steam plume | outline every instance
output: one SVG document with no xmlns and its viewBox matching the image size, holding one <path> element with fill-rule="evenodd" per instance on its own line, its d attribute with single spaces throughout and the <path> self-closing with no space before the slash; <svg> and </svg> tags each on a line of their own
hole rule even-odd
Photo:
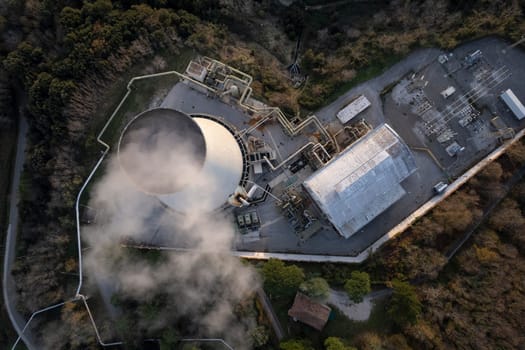
<svg viewBox="0 0 525 350">
<path fill-rule="evenodd" d="M 141 320 L 148 323 L 147 328 L 155 330 L 182 319 L 188 320 L 194 325 L 195 335 L 206 337 L 223 336 L 238 348 L 250 348 L 250 343 L 245 333 L 247 325 L 239 324 L 233 312 L 234 307 L 259 285 L 254 271 L 228 254 L 232 244 L 233 230 L 231 222 L 221 214 L 205 212 L 202 201 L 188 201 L 186 213 L 174 213 L 160 205 L 159 199 L 138 190 L 136 176 L 144 177 L 144 183 L 150 181 L 149 173 L 176 175 L 180 178 L 172 180 L 182 183 L 191 182 L 199 164 L 194 164 L 183 147 L 174 140 L 161 137 L 151 152 L 146 155 L 133 143 L 120 150 L 120 157 L 137 160 L 134 167 L 139 169 L 134 173 L 133 183 L 125 174 L 116 156 L 108 161 L 105 173 L 91 192 L 90 206 L 97 211 L 96 223 L 83 229 L 83 238 L 90 248 L 85 254 L 85 268 L 88 275 L 97 276 L 102 294 L 117 289 L 121 293 L 139 300 L 149 301 L 160 294 L 165 295 L 167 307 L 152 320 Z M 184 244 L 195 251 L 190 253 L 170 253 L 165 261 L 154 266 L 133 258 L 118 244 L 125 236 L 137 241 L 150 241 L 156 235 L 165 245 Z M 148 164 L 156 164 L 156 169 L 141 168 L 141 160 L 148 156 Z M 190 169 L 187 171 L 176 171 L 172 169 Z M 173 152 L 179 155 L 173 158 Z"/>
</svg>

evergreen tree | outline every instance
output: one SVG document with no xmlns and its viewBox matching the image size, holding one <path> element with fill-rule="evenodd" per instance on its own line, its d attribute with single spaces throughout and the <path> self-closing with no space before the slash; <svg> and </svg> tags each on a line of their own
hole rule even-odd
<svg viewBox="0 0 525 350">
<path fill-rule="evenodd" d="M 349 296 L 351 300 L 357 303 L 363 301 L 363 297 L 371 291 L 371 287 L 369 275 L 366 272 L 354 271 L 351 274 L 351 278 L 346 281 L 344 287 Z"/>
<path fill-rule="evenodd" d="M 294 265 L 285 265 L 281 260 L 271 259 L 263 266 L 262 272 L 264 277 L 264 287 L 273 298 L 286 297 L 290 297 L 294 295 L 300 285 L 304 280 L 305 277 L 302 269 Z"/>
<path fill-rule="evenodd" d="M 420 315 L 422 306 L 414 289 L 409 283 L 396 280 L 392 280 L 393 293 L 388 312 L 390 316 L 396 324 L 402 327 L 409 324 L 413 324 L 417 323 L 418 316 Z"/>
</svg>

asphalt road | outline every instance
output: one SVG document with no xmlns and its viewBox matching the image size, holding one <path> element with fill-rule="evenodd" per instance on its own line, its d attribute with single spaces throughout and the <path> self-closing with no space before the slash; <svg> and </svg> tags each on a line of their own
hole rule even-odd
<svg viewBox="0 0 525 350">
<path fill-rule="evenodd" d="M 18 224 L 18 213 L 19 191 L 20 178 L 25 158 L 25 152 L 27 128 L 27 122 L 22 111 L 20 111 L 20 118 L 15 163 L 11 185 L 9 216 L 8 229 L 6 238 L 5 249 L 3 277 L 3 297 L 10 320 L 19 336 L 27 320 L 16 310 L 17 299 L 15 282 L 11 274 L 12 267 L 14 263 L 16 255 L 16 240 Z M 23 334 L 22 339 L 29 349 L 35 348 L 30 342 L 28 334 Z"/>
</svg>

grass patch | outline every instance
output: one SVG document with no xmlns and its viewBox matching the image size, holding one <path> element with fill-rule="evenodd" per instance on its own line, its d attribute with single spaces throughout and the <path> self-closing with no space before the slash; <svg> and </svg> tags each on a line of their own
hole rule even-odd
<svg viewBox="0 0 525 350">
<path fill-rule="evenodd" d="M 135 76 L 144 75 L 150 65 L 152 59 L 149 59 L 144 62 L 134 65 L 127 73 L 122 75 L 112 86 L 108 91 L 105 97 L 105 102 L 101 107 L 98 113 L 94 115 L 94 122 L 91 127 L 91 133 L 97 135 L 103 127 L 111 114 L 125 95 L 128 82 Z M 174 70 L 180 72 L 184 70 L 190 59 L 194 57 L 196 54 L 192 49 L 184 48 L 180 50 L 179 54 L 173 54 L 167 50 L 161 51 L 156 55 L 164 59 L 167 65 L 166 71 Z"/>
<path fill-rule="evenodd" d="M 126 123 L 138 114 L 152 107 L 156 100 L 163 99 L 173 85 L 179 81 L 178 77 L 173 75 L 149 78 L 143 80 L 135 81 L 132 86 L 132 90 L 104 133 L 101 138 L 111 146 L 116 146 L 122 130 Z"/>
</svg>

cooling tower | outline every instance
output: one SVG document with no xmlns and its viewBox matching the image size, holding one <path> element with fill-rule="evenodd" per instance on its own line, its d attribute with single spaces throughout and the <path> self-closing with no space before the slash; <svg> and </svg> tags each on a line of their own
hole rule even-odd
<svg viewBox="0 0 525 350">
<path fill-rule="evenodd" d="M 142 191 L 155 196 L 167 206 L 182 213 L 194 210 L 211 211 L 218 208 L 224 204 L 240 183 L 246 168 L 241 146 L 230 130 L 217 119 L 206 116 L 190 116 L 174 109 L 156 108 L 139 114 L 128 123 L 123 131 L 118 144 L 118 159 L 121 167 L 132 182 Z"/>
</svg>

